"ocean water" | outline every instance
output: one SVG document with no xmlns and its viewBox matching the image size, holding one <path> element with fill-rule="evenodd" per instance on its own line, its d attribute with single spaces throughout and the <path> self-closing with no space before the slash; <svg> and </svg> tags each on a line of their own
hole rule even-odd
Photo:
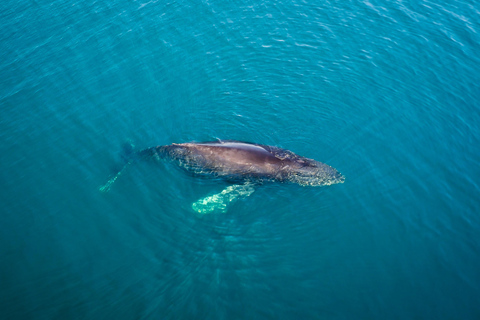
<svg viewBox="0 0 480 320">
<path fill-rule="evenodd" d="M 480 4 L 475 1 L 432 0 L 294 1 L 23 1 L 3 0 L 0 5 L 0 201 L 0 319 L 480 319 Z M 226 182 L 193 178 L 168 164 L 137 163 L 127 168 L 106 194 L 98 190 L 122 165 L 121 146 L 128 141 L 140 149 L 156 145 L 217 139 L 234 139 L 282 147 L 333 166 L 345 175 L 346 183 L 312 189 L 289 184 L 269 184 L 231 205 L 224 214 L 197 215 L 190 205 L 198 199 L 228 187 Z"/>
</svg>

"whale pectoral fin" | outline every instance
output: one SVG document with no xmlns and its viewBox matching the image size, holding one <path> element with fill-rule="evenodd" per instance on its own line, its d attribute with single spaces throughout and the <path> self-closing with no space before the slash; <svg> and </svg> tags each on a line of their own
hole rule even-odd
<svg viewBox="0 0 480 320">
<path fill-rule="evenodd" d="M 254 185 L 250 183 L 247 183 L 242 185 L 235 185 L 229 186 L 223 190 L 219 193 L 202 198 L 198 200 L 192 204 L 192 209 L 198 213 L 202 214 L 206 214 L 215 212 L 222 213 L 226 213 L 228 205 L 240 199 L 245 198 L 252 194 L 255 190 Z"/>
</svg>

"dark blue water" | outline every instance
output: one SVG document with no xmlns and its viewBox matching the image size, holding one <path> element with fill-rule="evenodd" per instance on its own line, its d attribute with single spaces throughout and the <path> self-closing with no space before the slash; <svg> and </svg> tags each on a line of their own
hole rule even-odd
<svg viewBox="0 0 480 320">
<path fill-rule="evenodd" d="M 480 7 L 477 1 L 240 1 L 165 2 L 157 1 L 4 1 L 0 5 L 0 203 L 0 318 L 11 319 L 480 319 Z M 219 138 L 242 140 L 281 147 L 334 166 L 346 176 L 345 183 L 315 189 L 286 184 L 268 184 L 230 206 L 227 213 L 198 216 L 190 205 L 201 197 L 219 192 L 228 185 L 220 181 L 195 179 L 167 164 L 137 163 L 129 167 L 106 194 L 98 190 L 121 165 L 121 145 L 129 140 L 139 148 L 190 141 L 207 141 Z"/>
</svg>

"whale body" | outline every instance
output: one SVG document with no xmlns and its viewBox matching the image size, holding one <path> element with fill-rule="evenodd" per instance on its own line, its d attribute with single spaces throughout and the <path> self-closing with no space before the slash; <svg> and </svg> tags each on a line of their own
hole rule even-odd
<svg viewBox="0 0 480 320">
<path fill-rule="evenodd" d="M 305 186 L 322 186 L 342 183 L 346 180 L 343 175 L 334 168 L 326 164 L 296 154 L 288 150 L 276 147 L 233 140 L 220 140 L 216 141 L 197 143 L 193 142 L 151 147 L 137 152 L 133 152 L 133 147 L 129 144 L 125 149 L 125 157 L 126 163 L 118 173 L 106 182 L 99 191 L 107 192 L 129 164 L 138 159 L 145 159 L 159 161 L 169 160 L 193 175 L 204 177 L 212 177 L 234 182 L 219 193 L 202 198 L 192 204 L 192 209 L 198 213 L 203 214 L 215 212 L 226 212 L 228 205 L 239 199 L 247 197 L 255 191 L 255 186 L 267 181 L 278 182 L 290 182 Z"/>
<path fill-rule="evenodd" d="M 173 144 L 164 146 L 157 146 L 140 151 L 138 155 L 159 160 L 167 158 L 172 160 L 182 168 L 195 175 L 216 177 L 234 181 L 262 182 L 267 181 L 290 182 L 305 186 L 322 186 L 343 183 L 345 179 L 343 175 L 331 166 L 296 154 L 290 151 L 276 147 L 233 140 L 220 140 L 210 142 Z"/>
</svg>

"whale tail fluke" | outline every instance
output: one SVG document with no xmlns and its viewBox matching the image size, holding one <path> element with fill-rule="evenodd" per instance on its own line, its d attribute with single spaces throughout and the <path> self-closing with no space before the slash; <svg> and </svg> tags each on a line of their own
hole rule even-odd
<svg viewBox="0 0 480 320">
<path fill-rule="evenodd" d="M 135 157 L 135 146 L 130 142 L 128 142 L 124 144 L 123 143 L 122 148 L 121 157 L 123 161 L 123 164 L 113 177 L 112 177 L 103 185 L 99 188 L 99 191 L 104 192 L 108 192 L 113 184 L 121 175 L 125 170 L 127 166 L 131 164 Z"/>
<path fill-rule="evenodd" d="M 123 144 L 122 147 L 121 157 L 124 162 L 125 163 L 129 162 L 134 157 L 135 153 L 135 147 L 132 142 L 127 142 Z"/>
</svg>

